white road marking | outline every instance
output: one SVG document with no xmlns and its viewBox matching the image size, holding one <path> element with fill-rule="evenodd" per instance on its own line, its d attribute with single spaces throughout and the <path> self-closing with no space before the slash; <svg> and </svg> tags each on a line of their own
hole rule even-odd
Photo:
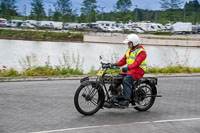
<svg viewBox="0 0 200 133">
<path fill-rule="evenodd" d="M 200 120 L 200 118 L 190 118 L 186 119 L 175 119 L 169 120 L 165 120 L 153 121 L 156 123 L 168 122 L 172 122 L 185 121 L 189 121 Z"/>
<path fill-rule="evenodd" d="M 91 126 L 82 127 L 72 128 L 61 129 L 55 130 L 42 131 L 36 132 L 29 132 L 32 133 L 49 133 L 62 132 L 66 131 L 81 130 L 86 129 L 101 128 L 106 127 L 117 126 L 132 125 L 141 124 L 156 123 L 160 123 L 173 122 L 188 121 L 193 121 L 200 120 L 200 118 L 189 118 L 185 119 L 178 119 L 164 120 L 152 121 L 136 122 L 128 123 L 111 125 L 107 125 Z"/>
</svg>

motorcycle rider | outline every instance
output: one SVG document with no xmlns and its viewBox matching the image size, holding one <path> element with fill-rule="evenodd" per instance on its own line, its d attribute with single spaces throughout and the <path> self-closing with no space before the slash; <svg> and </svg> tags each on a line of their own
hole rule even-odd
<svg viewBox="0 0 200 133">
<path fill-rule="evenodd" d="M 126 72 L 128 74 L 124 77 L 123 82 L 123 100 L 118 103 L 122 106 L 128 106 L 130 101 L 132 90 L 132 86 L 133 82 L 141 79 L 146 71 L 146 52 L 145 50 L 140 43 L 140 38 L 135 34 L 131 34 L 127 36 L 127 37 L 123 42 L 123 43 L 128 44 L 128 50 L 122 59 L 117 63 L 112 64 L 112 66 L 123 66 L 127 64 L 127 66 L 122 68 L 122 72 Z"/>
</svg>

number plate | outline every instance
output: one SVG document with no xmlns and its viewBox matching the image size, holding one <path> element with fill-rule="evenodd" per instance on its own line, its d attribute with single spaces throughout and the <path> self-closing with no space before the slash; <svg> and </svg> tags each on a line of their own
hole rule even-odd
<svg viewBox="0 0 200 133">
<path fill-rule="evenodd" d="M 102 76 L 104 72 L 105 71 L 98 71 L 97 76 L 102 77 Z"/>
</svg>

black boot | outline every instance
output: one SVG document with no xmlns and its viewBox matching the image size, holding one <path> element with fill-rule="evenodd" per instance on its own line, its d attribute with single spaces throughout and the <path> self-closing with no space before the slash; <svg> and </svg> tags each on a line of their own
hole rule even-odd
<svg viewBox="0 0 200 133">
<path fill-rule="evenodd" d="M 104 102 L 104 103 L 103 107 L 110 108 L 112 108 L 113 107 L 111 103 L 109 102 Z"/>
<path fill-rule="evenodd" d="M 120 102 L 119 101 L 119 105 L 127 107 L 129 106 L 129 100 L 124 100 Z"/>
</svg>

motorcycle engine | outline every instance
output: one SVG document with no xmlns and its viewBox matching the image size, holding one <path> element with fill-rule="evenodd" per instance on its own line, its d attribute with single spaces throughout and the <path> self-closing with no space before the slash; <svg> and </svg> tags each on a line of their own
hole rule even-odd
<svg viewBox="0 0 200 133">
<path fill-rule="evenodd" d="M 114 85 L 110 85 L 109 90 L 112 96 L 113 95 L 115 96 L 119 96 L 123 95 L 123 91 L 121 85 L 119 84 L 112 84 Z"/>
</svg>

